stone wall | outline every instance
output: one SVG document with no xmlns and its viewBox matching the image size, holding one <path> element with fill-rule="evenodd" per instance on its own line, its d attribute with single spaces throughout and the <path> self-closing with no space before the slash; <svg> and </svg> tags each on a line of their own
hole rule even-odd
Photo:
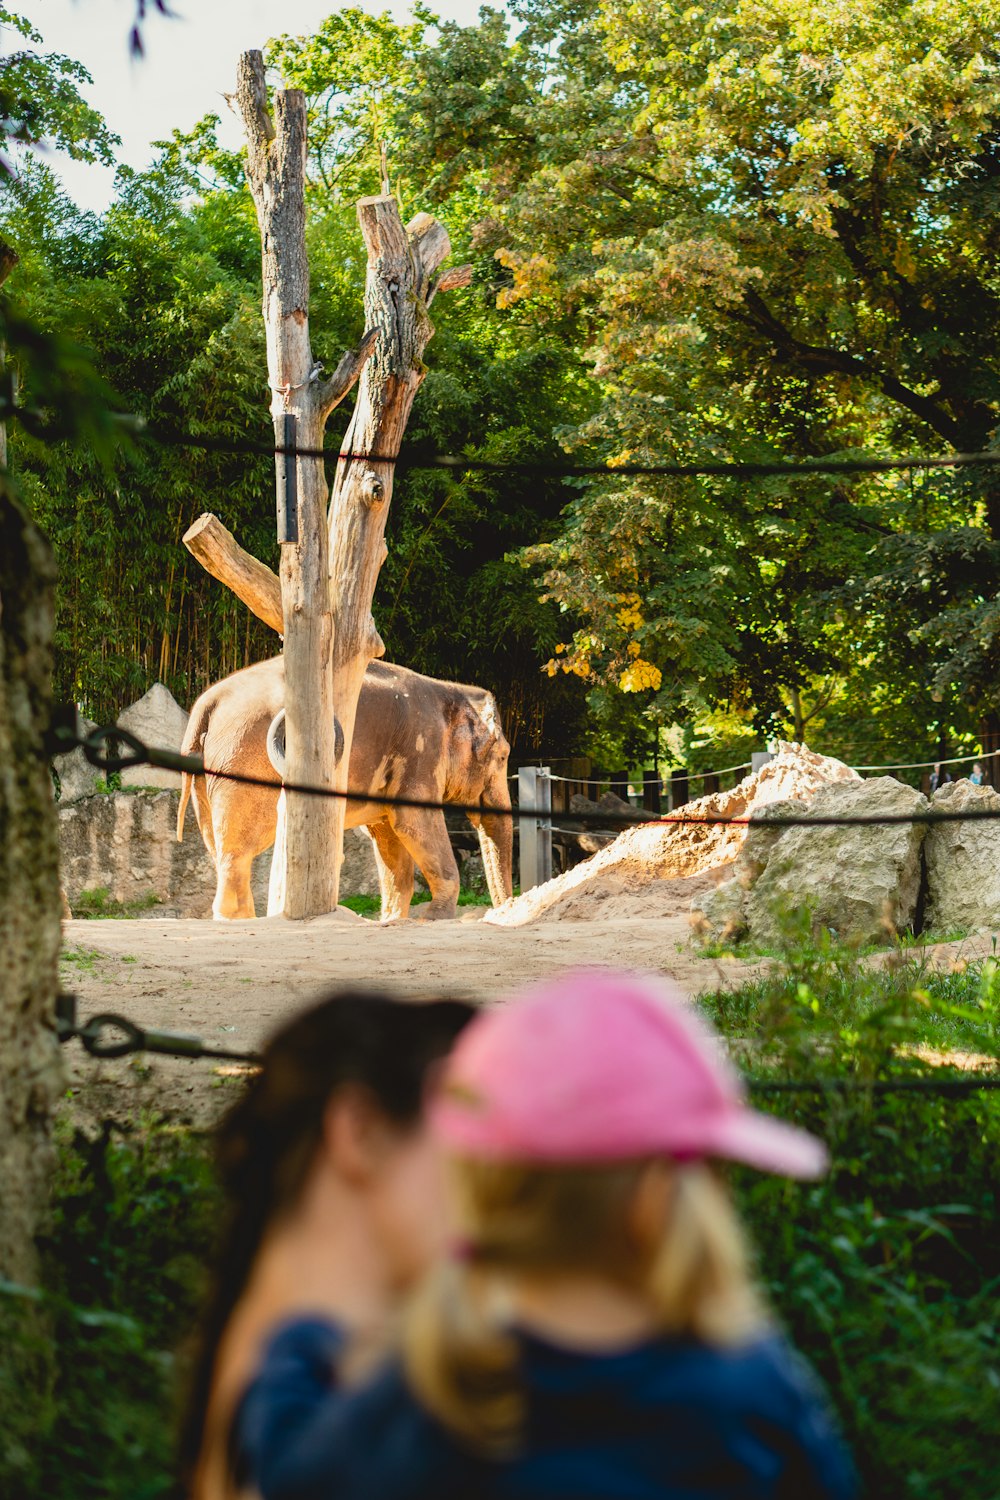
<svg viewBox="0 0 1000 1500">
<path fill-rule="evenodd" d="M 58 808 L 62 882 L 72 910 L 76 911 L 82 892 L 105 889 L 111 902 L 138 903 L 153 895 L 160 904 L 149 911 L 150 916 L 210 917 L 215 888 L 215 871 L 196 828 L 190 827 L 183 843 L 177 843 L 175 833 L 180 792 L 137 790 L 87 796 Z M 263 908 L 266 912 L 266 877 Z"/>
<path fill-rule="evenodd" d="M 103 794 L 94 793 L 58 807 L 62 882 L 72 910 L 79 908 L 81 893 L 105 890 L 110 901 L 139 907 L 153 896 L 147 915 L 209 918 L 215 890 L 215 871 L 189 808 L 183 843 L 175 840 L 179 791 L 136 789 Z M 341 882 L 341 896 L 379 895 L 379 884 L 371 841 L 364 829 L 350 829 L 345 835 L 345 858 Z M 266 915 L 271 853 L 269 849 L 254 862 L 252 885 L 257 916 Z"/>
</svg>

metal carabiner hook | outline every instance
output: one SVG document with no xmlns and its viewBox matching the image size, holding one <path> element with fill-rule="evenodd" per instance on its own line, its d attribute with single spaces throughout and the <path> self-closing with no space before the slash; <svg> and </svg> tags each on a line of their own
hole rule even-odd
<svg viewBox="0 0 1000 1500">
<path fill-rule="evenodd" d="M 145 1034 L 140 1028 L 123 1016 L 112 1013 L 100 1013 L 89 1020 L 84 1027 L 78 1030 L 77 1035 L 89 1055 L 99 1058 L 119 1058 L 134 1052 L 142 1051 L 145 1047 Z M 124 1034 L 123 1039 L 102 1041 L 102 1033 L 106 1031 L 116 1031 Z"/>
<path fill-rule="evenodd" d="M 125 768 L 148 763 L 147 747 L 139 738 L 126 729 L 116 726 L 103 726 L 93 730 L 84 741 L 82 748 L 89 763 L 98 769 L 113 773 Z M 132 754 L 122 753 L 121 748 L 116 755 L 107 749 L 102 755 L 102 747 L 107 747 L 112 740 L 127 748 Z"/>
</svg>

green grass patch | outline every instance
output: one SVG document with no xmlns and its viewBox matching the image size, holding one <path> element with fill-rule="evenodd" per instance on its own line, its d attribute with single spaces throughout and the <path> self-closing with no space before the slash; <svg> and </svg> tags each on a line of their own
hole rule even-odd
<svg viewBox="0 0 1000 1500">
<path fill-rule="evenodd" d="M 97 950 L 81 947 L 68 947 L 61 951 L 59 959 L 60 966 L 65 966 L 68 971 L 76 971 L 91 974 L 96 972 L 96 967 L 99 962 L 106 959 L 106 955 Z"/>
<path fill-rule="evenodd" d="M 378 896 L 357 895 L 342 898 L 340 904 L 357 913 L 366 917 L 379 918 L 381 913 L 381 902 Z M 489 896 L 463 890 L 458 894 L 458 907 L 489 907 L 491 903 Z M 414 895 L 411 905 L 416 906 L 428 903 L 431 899 L 430 893 L 422 892 Z"/>
<path fill-rule="evenodd" d="M 139 897 L 122 902 L 112 898 L 108 888 L 99 887 L 81 891 L 71 905 L 73 917 L 77 919 L 133 919 L 145 916 L 162 903 L 161 898 L 151 891 Z"/>
</svg>

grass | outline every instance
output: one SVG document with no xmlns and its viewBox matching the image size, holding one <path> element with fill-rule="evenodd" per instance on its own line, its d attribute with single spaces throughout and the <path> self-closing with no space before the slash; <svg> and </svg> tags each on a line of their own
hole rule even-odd
<svg viewBox="0 0 1000 1500">
<path fill-rule="evenodd" d="M 162 904 L 161 898 L 151 891 L 139 897 L 122 902 L 113 899 L 108 888 L 98 887 L 81 891 L 71 905 L 73 916 L 77 919 L 131 919 L 143 917 L 156 907 Z"/>
<path fill-rule="evenodd" d="M 941 944 L 957 942 L 966 938 L 969 934 L 956 928 L 940 933 L 926 932 L 919 934 L 904 931 L 895 938 L 892 948 L 883 943 L 870 943 L 860 946 L 847 945 L 849 950 L 855 957 L 862 958 L 893 951 L 902 952 L 918 951 Z M 700 956 L 712 959 L 731 958 L 746 959 L 781 959 L 787 950 L 784 946 L 757 944 L 747 939 L 734 942 L 715 939 L 699 941 L 696 936 L 697 951 Z"/>
<path fill-rule="evenodd" d="M 874 1095 L 870 1082 L 930 1071 L 918 1049 L 976 1052 L 996 1060 L 1000 1041 L 1000 967 L 994 958 L 936 973 L 917 949 L 899 951 L 880 964 L 858 963 L 858 954 L 826 933 L 811 934 L 807 913 L 788 919 L 784 946 L 772 967 L 734 990 L 704 997 L 700 1005 L 730 1041 L 751 1076 L 850 1079 L 853 1092 L 761 1097 L 761 1105 L 821 1135 L 831 1150 L 832 1172 L 818 1184 L 801 1186 L 741 1170 L 732 1174 L 739 1203 L 754 1235 L 765 1280 L 784 1322 L 827 1381 L 858 1458 L 868 1494 L 902 1500 L 994 1500 L 996 1486 L 983 1459 L 1000 1396 L 1000 1267 L 995 1250 L 1000 1240 L 1000 1094 L 987 1091 L 951 1098 L 920 1094 Z"/>
<path fill-rule="evenodd" d="M 107 956 L 99 951 L 81 947 L 63 949 L 60 954 L 59 963 L 73 969 L 90 974 L 96 973 L 96 966 L 101 961 L 106 960 Z"/>
<path fill-rule="evenodd" d="M 375 896 L 357 895 L 342 898 L 340 904 L 357 913 L 366 917 L 379 918 L 381 911 L 381 899 Z M 458 907 L 490 907 L 490 897 L 463 890 L 458 894 Z M 431 899 L 429 892 L 414 894 L 412 906 L 428 903 Z"/>
<path fill-rule="evenodd" d="M 799 1034 L 799 1044 L 815 1063 L 816 1033 L 826 1027 L 832 1031 L 833 1053 L 842 1064 L 852 1044 L 865 1054 L 869 1066 L 876 1053 L 881 1067 L 898 1057 L 900 1046 L 996 1054 L 1000 1040 L 1000 962 L 994 958 L 972 963 L 957 960 L 950 970 L 936 970 L 916 949 L 900 950 L 880 964 L 858 964 L 858 954 L 825 932 L 816 936 L 793 934 L 777 966 L 731 991 L 719 993 L 702 1001 L 709 1018 L 731 1038 L 752 1042 L 756 1055 L 786 1061 L 790 1034 Z M 796 1033 L 795 1010 L 802 1022 L 814 1021 L 809 1031 Z"/>
</svg>

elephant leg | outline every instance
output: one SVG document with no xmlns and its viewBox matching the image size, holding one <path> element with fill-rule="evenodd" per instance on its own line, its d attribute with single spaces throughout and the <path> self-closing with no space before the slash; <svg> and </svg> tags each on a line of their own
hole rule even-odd
<svg viewBox="0 0 1000 1500">
<path fill-rule="evenodd" d="M 217 888 L 212 910 L 214 920 L 231 920 L 253 918 L 256 913 L 251 887 L 251 874 L 253 855 L 253 846 L 235 836 L 239 830 L 232 827 L 233 821 L 226 803 L 219 801 L 213 809 L 213 828 L 216 854 Z"/>
<path fill-rule="evenodd" d="M 431 891 L 432 901 L 418 908 L 418 917 L 423 920 L 452 919 L 456 917 L 459 888 L 459 871 L 442 813 L 398 808 L 393 819 L 395 833 L 423 874 Z"/>
<path fill-rule="evenodd" d="M 218 860 L 217 875 L 217 889 L 213 907 L 213 917 L 217 920 L 230 920 L 252 918 L 256 915 L 250 880 L 252 860 L 248 855 L 223 851 Z"/>
<path fill-rule="evenodd" d="M 369 826 L 366 830 L 372 838 L 379 876 L 381 896 L 381 917 L 383 921 L 404 919 L 408 916 L 414 888 L 414 860 L 388 822 L 383 821 Z"/>
</svg>

